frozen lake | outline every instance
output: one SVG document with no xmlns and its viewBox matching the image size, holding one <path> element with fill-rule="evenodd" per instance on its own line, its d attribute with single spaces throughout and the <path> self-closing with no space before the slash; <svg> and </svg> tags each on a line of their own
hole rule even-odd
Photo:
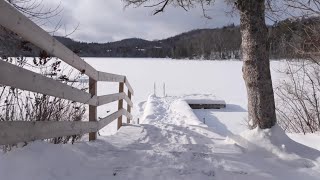
<svg viewBox="0 0 320 180">
<path fill-rule="evenodd" d="M 100 71 L 117 74 L 126 75 L 130 82 L 135 92 L 133 99 L 135 106 L 133 113 L 136 119 L 140 114 L 142 102 L 146 101 L 149 95 L 154 93 L 154 83 L 156 83 L 156 94 L 163 97 L 163 84 L 165 84 L 165 91 L 168 96 L 178 96 L 194 94 L 210 94 L 226 101 L 227 104 L 233 104 L 247 110 L 247 98 L 245 86 L 242 76 L 242 62 L 234 60 L 222 61 L 208 61 L 186 60 L 158 59 L 144 58 L 83 58 L 95 68 Z M 98 85 L 98 94 L 102 95 L 110 93 L 116 93 L 118 90 L 118 83 L 99 83 Z M 271 61 L 271 68 L 272 76 L 275 86 L 282 75 L 278 70 L 286 63 L 277 61 Z M 109 105 L 99 107 L 98 112 L 98 117 L 105 117 L 117 107 L 116 102 Z M 108 132 L 102 131 L 102 134 L 114 133 L 116 131 Z M 109 125 L 116 127 L 113 123 Z"/>
<path fill-rule="evenodd" d="M 157 91 L 157 95 L 162 95 L 163 83 L 165 83 L 167 96 L 168 95 L 199 94 L 214 94 L 222 97 L 226 94 L 230 94 L 228 99 L 232 100 L 243 101 L 245 93 L 244 84 L 241 74 L 241 62 L 237 61 L 200 61 L 182 60 L 160 59 L 146 59 L 102 58 L 86 58 L 85 60 L 99 70 L 111 73 L 126 75 L 135 91 L 134 100 L 136 103 L 147 99 L 148 95 L 154 93 L 154 83 L 156 83 Z"/>
<path fill-rule="evenodd" d="M 162 95 L 163 83 L 165 83 L 167 95 L 204 94 L 212 94 L 229 102 L 244 105 L 246 106 L 246 96 L 245 85 L 242 76 L 242 61 L 207 61 L 185 60 L 160 59 L 134 58 L 85 58 L 86 61 L 98 70 L 111 73 L 126 75 L 135 91 L 134 104 L 146 100 L 149 94 L 153 94 L 154 90 L 154 83 L 156 83 L 157 89 L 157 95 Z M 105 92 L 113 92 L 117 91 L 117 87 L 109 84 L 114 84 L 112 83 L 101 83 L 98 94 L 105 94 Z M 277 71 L 281 62 L 274 61 L 271 64 L 272 74 L 275 81 L 280 75 Z"/>
</svg>

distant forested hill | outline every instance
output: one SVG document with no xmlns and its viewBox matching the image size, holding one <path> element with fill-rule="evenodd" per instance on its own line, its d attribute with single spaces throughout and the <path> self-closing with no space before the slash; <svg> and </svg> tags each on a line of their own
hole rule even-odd
<svg viewBox="0 0 320 180">
<path fill-rule="evenodd" d="M 221 28 L 209 29 L 199 29 L 180 34 L 176 36 L 161 40 L 153 41 L 149 41 L 137 38 L 125 39 L 120 41 L 104 43 L 91 43 L 75 41 L 69 38 L 60 37 L 55 38 L 80 56 L 85 57 L 147 57 L 162 58 L 167 57 L 179 59 L 183 58 L 196 59 L 224 59 L 239 58 L 240 54 L 241 36 L 239 27 L 232 24 Z M 269 36 L 270 42 L 270 54 L 271 58 L 276 59 L 301 56 L 296 50 L 302 48 L 307 51 L 313 51 L 312 47 L 308 47 L 308 42 L 310 38 L 310 32 L 306 33 L 305 26 L 312 24 L 313 28 L 320 27 L 319 18 L 308 18 L 310 19 L 288 20 L 279 22 L 269 27 L 269 33 L 264 36 Z M 0 26 L 0 56 L 39 56 L 40 50 L 15 34 Z"/>
</svg>

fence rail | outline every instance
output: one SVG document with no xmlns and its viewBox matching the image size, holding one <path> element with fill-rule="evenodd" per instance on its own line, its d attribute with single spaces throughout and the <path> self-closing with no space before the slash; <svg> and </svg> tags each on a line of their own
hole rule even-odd
<svg viewBox="0 0 320 180">
<path fill-rule="evenodd" d="M 75 121 L 12 121 L 0 122 L 0 145 L 14 144 L 21 142 L 26 142 L 41 139 L 45 139 L 64 136 L 89 133 L 89 140 L 96 140 L 96 132 L 118 118 L 118 129 L 122 124 L 122 116 L 127 116 L 127 124 L 132 119 L 131 110 L 133 104 L 131 100 L 131 96 L 134 92 L 126 76 L 114 74 L 98 71 L 91 66 L 45 31 L 9 4 L 3 0 L 0 0 L 0 25 L 16 33 L 23 38 L 31 43 L 44 50 L 48 53 L 60 59 L 81 72 L 89 76 L 89 93 L 55 80 L 25 69 L 4 61 L 0 61 L 0 84 L 34 92 L 40 93 L 64 99 L 75 101 L 89 105 L 89 122 Z M 119 93 L 97 96 L 97 81 L 114 82 L 119 82 Z M 118 111 L 98 121 L 97 118 L 97 106 L 107 104 L 118 100 Z M 123 108 L 123 99 L 127 104 L 127 110 Z M 124 91 L 124 83 L 128 90 L 127 95 Z"/>
</svg>

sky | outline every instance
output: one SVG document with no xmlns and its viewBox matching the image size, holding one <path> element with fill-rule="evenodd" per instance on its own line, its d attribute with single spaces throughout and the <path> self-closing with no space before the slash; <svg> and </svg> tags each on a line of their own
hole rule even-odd
<svg viewBox="0 0 320 180">
<path fill-rule="evenodd" d="M 195 29 L 221 27 L 232 23 L 239 24 L 239 18 L 235 15 L 230 15 L 231 8 L 226 5 L 223 0 L 217 0 L 213 6 L 207 7 L 207 14 L 213 19 L 208 19 L 204 17 L 200 6 L 190 9 L 187 12 L 181 8 L 170 6 L 165 12 L 153 16 L 154 8 L 142 7 L 137 8 L 133 7 L 124 8 L 124 2 L 120 0 L 60 0 L 42 1 L 45 8 L 56 8 L 60 3 L 60 14 L 41 23 L 42 27 L 50 31 L 60 24 L 59 29 L 54 35 L 65 35 L 70 33 L 77 27 L 76 31 L 69 36 L 69 37 L 78 41 L 91 42 L 97 42 L 101 43 L 106 42 L 116 41 L 128 38 L 140 38 L 148 40 L 154 40 L 167 38 L 175 35 Z"/>
</svg>

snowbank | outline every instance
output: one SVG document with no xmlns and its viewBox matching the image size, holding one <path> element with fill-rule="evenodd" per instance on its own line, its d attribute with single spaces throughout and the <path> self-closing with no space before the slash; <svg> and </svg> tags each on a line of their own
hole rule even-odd
<svg viewBox="0 0 320 180">
<path fill-rule="evenodd" d="M 277 124 L 273 128 L 269 129 L 262 130 L 258 128 L 251 130 L 246 131 L 241 133 L 241 137 L 247 140 L 247 149 L 250 151 L 257 151 L 257 150 L 270 152 L 278 157 L 283 160 L 292 161 L 292 165 L 306 167 L 311 167 L 315 166 L 315 162 L 313 160 L 317 161 L 318 166 L 320 162 L 320 151 L 296 142 L 289 138 L 285 132 Z"/>
<path fill-rule="evenodd" d="M 305 133 L 307 134 L 299 133 L 287 133 L 288 137 L 289 137 L 295 141 L 305 145 L 311 147 L 320 151 L 320 143 L 317 142 L 320 142 L 320 132 L 316 132 L 318 133 Z"/>
</svg>

